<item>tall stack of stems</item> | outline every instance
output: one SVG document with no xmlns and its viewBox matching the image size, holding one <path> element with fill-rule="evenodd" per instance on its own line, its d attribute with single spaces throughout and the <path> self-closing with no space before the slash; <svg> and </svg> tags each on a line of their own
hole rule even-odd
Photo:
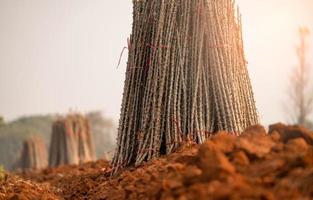
<svg viewBox="0 0 313 200">
<path fill-rule="evenodd" d="M 66 118 L 61 118 L 54 122 L 52 129 L 52 135 L 50 147 L 49 162 L 49 166 L 53 167 L 66 164 L 78 164 L 94 160 L 96 159 L 95 153 L 95 149 L 91 132 L 88 120 L 83 116 L 79 114 L 71 114 L 66 116 Z"/>
<path fill-rule="evenodd" d="M 20 168 L 23 170 L 38 169 L 42 169 L 48 166 L 48 159 L 47 152 L 44 141 L 39 137 L 37 136 L 29 136 L 24 142 L 21 155 L 21 158 L 18 165 L 18 168 Z"/>
<path fill-rule="evenodd" d="M 129 54 L 118 133 L 116 153 L 112 164 L 117 167 L 122 167 L 140 163 L 171 152 L 187 139 L 201 144 L 212 133 L 223 130 L 239 134 L 247 127 L 258 123 L 258 117 L 244 55 L 240 15 L 235 11 L 233 0 L 133 0 L 133 25 L 129 48 Z"/>
</svg>

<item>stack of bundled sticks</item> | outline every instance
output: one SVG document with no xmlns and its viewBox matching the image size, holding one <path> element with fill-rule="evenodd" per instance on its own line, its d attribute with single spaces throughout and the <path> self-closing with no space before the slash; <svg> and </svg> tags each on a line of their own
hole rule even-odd
<svg viewBox="0 0 313 200">
<path fill-rule="evenodd" d="M 235 8 L 233 0 L 133 0 L 133 24 L 129 47 L 129 53 L 117 141 L 117 147 L 113 162 L 114 167 L 125 167 L 133 164 L 137 165 L 145 161 L 171 152 L 183 142 L 187 140 L 199 143 L 204 142 L 212 133 L 223 130 L 239 135 L 243 130 L 251 125 L 258 124 L 258 116 L 243 49 L 241 18 Z"/>
<path fill-rule="evenodd" d="M 33 135 L 29 137 L 24 141 L 20 160 L 18 165 L 18 169 L 19 168 L 23 170 L 40 169 L 46 168 L 48 165 L 48 160 L 46 147 L 44 141 L 38 136 Z"/>
<path fill-rule="evenodd" d="M 95 153 L 95 149 L 93 141 L 89 123 L 86 117 L 79 114 L 68 114 L 65 118 L 61 118 L 54 122 L 52 128 L 52 135 L 50 147 L 49 160 L 49 166 L 52 167 L 68 164 L 80 164 L 85 162 L 92 161 L 96 159 Z"/>
</svg>

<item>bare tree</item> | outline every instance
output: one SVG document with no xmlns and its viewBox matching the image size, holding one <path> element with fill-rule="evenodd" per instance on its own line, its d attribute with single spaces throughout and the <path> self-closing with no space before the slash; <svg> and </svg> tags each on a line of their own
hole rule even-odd
<svg viewBox="0 0 313 200">
<path fill-rule="evenodd" d="M 308 91 L 310 88 L 310 70 L 309 66 L 307 62 L 307 53 L 309 48 L 308 41 L 308 37 L 310 33 L 309 29 L 305 27 L 300 27 L 299 30 L 300 44 L 296 47 L 296 51 L 298 60 L 298 65 L 294 67 L 293 71 L 290 78 L 290 88 L 289 95 L 291 102 L 291 115 L 293 123 L 296 123 L 302 125 L 308 125 L 308 116 L 312 113 L 313 103 L 313 98 L 312 94 Z"/>
</svg>

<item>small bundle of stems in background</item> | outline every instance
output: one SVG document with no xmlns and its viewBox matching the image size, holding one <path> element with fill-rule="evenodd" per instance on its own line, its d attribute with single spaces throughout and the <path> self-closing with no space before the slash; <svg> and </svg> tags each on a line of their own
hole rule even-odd
<svg viewBox="0 0 313 200">
<path fill-rule="evenodd" d="M 40 169 L 46 168 L 48 165 L 48 159 L 46 147 L 44 141 L 38 136 L 32 135 L 25 140 L 23 146 L 21 156 L 19 163 L 17 167 L 23 170 Z"/>
<path fill-rule="evenodd" d="M 79 164 L 95 160 L 96 160 L 94 143 L 90 129 L 89 121 L 83 115 L 77 114 L 68 114 L 65 118 L 61 118 L 54 122 L 52 128 L 52 134 L 50 147 L 49 158 L 49 166 L 52 167 L 68 164 Z"/>
<path fill-rule="evenodd" d="M 228 131 L 238 135 L 246 128 L 252 125 L 258 124 L 258 116 L 243 49 L 241 18 L 235 7 L 233 0 L 133 0 L 133 24 L 129 47 L 129 53 L 117 141 L 117 147 L 113 161 L 113 165 L 118 168 L 138 164 L 171 152 L 187 139 L 199 143 L 204 142 L 212 133 L 222 130 Z"/>
</svg>

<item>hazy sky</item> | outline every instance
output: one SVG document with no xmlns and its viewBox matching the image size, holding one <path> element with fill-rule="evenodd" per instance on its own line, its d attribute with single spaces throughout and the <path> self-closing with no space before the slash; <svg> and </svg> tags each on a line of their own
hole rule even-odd
<svg viewBox="0 0 313 200">
<path fill-rule="evenodd" d="M 121 51 L 127 44 L 127 39 L 131 31 L 132 15 L 132 0 L 0 0 L 0 115 L 4 116 L 6 120 L 11 120 L 23 115 L 67 112 L 70 108 L 81 111 L 102 110 L 108 115 L 118 119 L 120 109 L 126 64 L 127 52 L 123 55 L 122 63 L 117 70 L 117 65 Z M 300 25 L 306 25 L 313 31 L 313 0 L 237 0 L 243 16 L 245 50 L 249 64 L 249 68 L 258 108 L 262 122 L 266 124 L 287 120 L 282 104 L 288 101 L 286 95 L 289 74 L 292 68 L 297 62 L 294 48 L 298 41 L 297 30 Z M 309 62 L 313 65 L 313 33 L 310 42 L 312 49 Z"/>
</svg>

